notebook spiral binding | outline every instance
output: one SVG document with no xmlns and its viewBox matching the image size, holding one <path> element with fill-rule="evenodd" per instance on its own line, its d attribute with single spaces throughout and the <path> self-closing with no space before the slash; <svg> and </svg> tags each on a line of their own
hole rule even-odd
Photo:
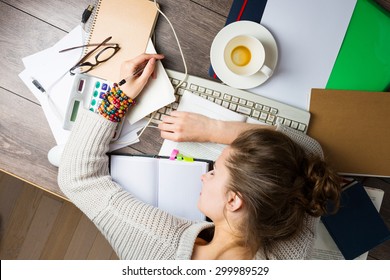
<svg viewBox="0 0 390 280">
<path fill-rule="evenodd" d="M 85 40 L 84 43 L 86 45 L 90 43 L 91 38 L 93 31 L 95 27 L 96 21 L 100 8 L 100 7 L 102 0 L 96 0 L 94 4 L 94 8 L 91 15 L 88 23 L 85 30 L 86 34 Z M 88 51 L 88 47 L 85 47 L 83 51 L 83 55 L 85 55 Z"/>
</svg>

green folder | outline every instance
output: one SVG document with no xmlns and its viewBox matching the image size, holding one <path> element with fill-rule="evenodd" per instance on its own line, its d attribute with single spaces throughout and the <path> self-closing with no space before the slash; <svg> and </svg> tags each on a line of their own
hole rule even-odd
<svg viewBox="0 0 390 280">
<path fill-rule="evenodd" d="M 390 13 L 384 9 L 372 0 L 358 0 L 356 5 L 342 45 L 333 68 L 326 87 L 328 89 L 343 89 L 373 91 L 382 91 L 389 90 L 390 82 Z"/>
</svg>

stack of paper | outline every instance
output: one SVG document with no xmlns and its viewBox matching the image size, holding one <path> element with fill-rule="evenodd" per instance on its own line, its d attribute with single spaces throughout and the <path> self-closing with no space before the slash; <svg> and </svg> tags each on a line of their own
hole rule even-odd
<svg viewBox="0 0 390 280">
<path fill-rule="evenodd" d="M 70 131 L 63 129 L 64 118 L 74 79 L 69 73 L 69 69 L 80 59 L 83 49 L 81 48 L 59 54 L 59 50 L 65 49 L 71 47 L 84 45 L 86 35 L 81 26 L 78 26 L 57 43 L 53 46 L 42 51 L 24 58 L 23 62 L 26 69 L 18 75 L 38 100 L 42 107 L 56 141 L 57 145 L 64 145 L 69 137 Z M 161 62 L 157 62 L 158 79 L 151 79 L 147 87 L 143 90 L 142 97 L 138 101 L 144 98 L 152 99 L 149 96 L 154 93 L 157 89 L 164 89 L 164 93 L 158 98 L 153 98 L 151 102 L 141 102 L 143 105 L 135 107 L 130 116 L 125 121 L 120 138 L 110 144 L 110 151 L 118 149 L 135 143 L 139 141 L 137 133 L 148 123 L 144 117 L 154 111 L 174 101 L 174 96 L 173 89 L 168 77 L 165 72 Z M 44 93 L 33 84 L 34 80 L 40 82 L 39 83 L 45 91 Z M 153 45 L 151 44 L 147 47 L 150 52 L 154 51 Z"/>
</svg>

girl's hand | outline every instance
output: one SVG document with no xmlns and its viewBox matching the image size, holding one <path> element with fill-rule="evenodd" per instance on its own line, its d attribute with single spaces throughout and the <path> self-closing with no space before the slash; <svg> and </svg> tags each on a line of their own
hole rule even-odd
<svg viewBox="0 0 390 280">
<path fill-rule="evenodd" d="M 162 121 L 158 127 L 161 131 L 161 137 L 165 139 L 171 140 L 177 142 L 209 142 L 211 134 L 215 125 L 216 120 L 207 117 L 199 114 L 186 112 L 176 111 L 172 111 L 171 116 L 165 116 Z"/>
<path fill-rule="evenodd" d="M 120 69 L 120 81 L 125 78 L 126 83 L 120 86 L 121 90 L 129 97 L 133 99 L 137 97 L 144 87 L 153 73 L 155 68 L 155 63 L 157 59 L 162 59 L 165 57 L 160 54 L 142 54 L 132 59 L 124 62 L 123 62 Z M 139 74 L 133 75 L 134 73 L 143 68 Z"/>
</svg>

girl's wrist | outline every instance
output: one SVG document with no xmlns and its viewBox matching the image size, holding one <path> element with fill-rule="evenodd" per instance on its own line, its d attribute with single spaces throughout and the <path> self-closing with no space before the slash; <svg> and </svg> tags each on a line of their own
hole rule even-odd
<svg viewBox="0 0 390 280">
<path fill-rule="evenodd" d="M 107 119 L 113 122 L 120 122 L 123 118 L 130 107 L 135 104 L 134 100 L 126 95 L 119 87 L 116 83 L 115 83 L 110 90 L 105 93 L 102 101 L 98 109 L 98 113 Z"/>
</svg>

